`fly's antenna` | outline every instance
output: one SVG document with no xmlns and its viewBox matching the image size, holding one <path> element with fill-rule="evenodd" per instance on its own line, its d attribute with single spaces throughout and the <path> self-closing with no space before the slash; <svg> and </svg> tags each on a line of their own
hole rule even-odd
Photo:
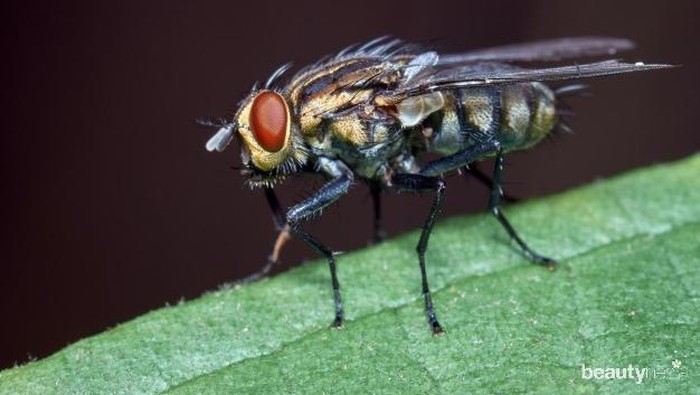
<svg viewBox="0 0 700 395">
<path fill-rule="evenodd" d="M 230 143 L 237 128 L 236 122 L 231 122 L 220 119 L 212 120 L 200 119 L 195 121 L 201 125 L 211 127 L 219 127 L 218 131 L 205 143 L 206 150 L 211 152 L 213 151 L 222 152 Z"/>
<path fill-rule="evenodd" d="M 283 65 L 273 72 L 272 74 L 267 80 L 264 86 L 265 89 L 272 89 L 273 86 L 282 75 L 288 70 L 292 67 L 292 62 L 290 62 Z"/>
</svg>

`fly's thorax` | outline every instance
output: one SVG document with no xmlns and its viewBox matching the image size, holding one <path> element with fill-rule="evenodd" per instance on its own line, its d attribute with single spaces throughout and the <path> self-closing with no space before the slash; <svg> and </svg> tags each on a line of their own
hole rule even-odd
<svg viewBox="0 0 700 395">
<path fill-rule="evenodd" d="M 279 93 L 268 90 L 260 90 L 252 93 L 243 103 L 236 117 L 236 123 L 238 134 L 242 142 L 241 149 L 241 155 L 245 166 L 264 173 L 277 173 L 288 172 L 306 160 L 306 153 L 299 135 L 298 127 L 294 121 L 287 100 Z"/>
<path fill-rule="evenodd" d="M 344 117 L 328 122 L 327 126 L 328 130 L 332 137 L 352 146 L 359 147 L 365 146 L 369 141 L 370 137 L 368 127 L 368 123 L 356 115 Z"/>
<path fill-rule="evenodd" d="M 386 86 L 396 81 L 400 76 L 393 62 L 374 59 L 350 59 L 337 59 L 321 67 L 315 67 L 297 76 L 290 84 L 286 91 L 293 107 L 298 110 L 299 122 L 303 134 L 313 134 L 316 130 L 327 118 L 328 114 L 337 115 L 352 107 L 369 105 L 371 100 L 375 93 L 374 88 L 367 87 L 368 81 L 372 81 L 373 86 L 381 85 Z M 371 112 L 374 108 L 367 108 L 367 113 Z"/>
<path fill-rule="evenodd" d="M 369 114 L 362 112 L 353 112 L 324 121 L 313 133 L 304 133 L 303 137 L 306 144 L 315 157 L 323 157 L 342 161 L 358 176 L 365 179 L 383 182 L 393 166 L 390 162 L 406 148 L 404 134 L 400 132 L 400 125 L 393 116 L 379 111 L 375 111 Z"/>
<path fill-rule="evenodd" d="M 342 113 L 343 109 L 352 108 L 367 103 L 372 96 L 372 90 L 366 89 L 352 92 L 346 91 L 328 92 L 330 93 L 316 95 L 305 100 L 298 104 L 298 113 L 299 123 L 301 130 L 304 135 L 314 135 L 324 122 L 329 121 L 328 114 L 335 114 L 331 120 L 343 119 Z M 368 108 L 369 113 L 372 109 Z"/>
<path fill-rule="evenodd" d="M 324 128 L 330 136 L 332 140 L 355 149 L 365 151 L 372 151 L 372 147 L 378 147 L 388 143 L 397 137 L 397 131 L 400 130 L 401 126 L 392 115 L 380 109 L 376 109 L 369 113 L 363 112 L 353 112 L 346 115 L 329 120 L 324 124 Z"/>
</svg>

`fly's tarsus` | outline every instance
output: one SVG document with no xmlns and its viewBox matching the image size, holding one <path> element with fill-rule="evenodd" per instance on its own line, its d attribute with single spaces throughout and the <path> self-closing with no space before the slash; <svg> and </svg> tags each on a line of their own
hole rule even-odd
<svg viewBox="0 0 700 395">
<path fill-rule="evenodd" d="M 504 215 L 500 207 L 500 200 L 503 193 L 501 184 L 503 167 L 504 167 L 503 153 L 499 150 L 494 161 L 493 186 L 490 196 L 489 205 L 489 209 L 506 231 L 511 238 L 515 240 L 525 255 L 534 263 L 545 266 L 552 270 L 556 267 L 557 262 L 553 259 L 542 255 L 536 252 L 525 243 Z"/>
</svg>

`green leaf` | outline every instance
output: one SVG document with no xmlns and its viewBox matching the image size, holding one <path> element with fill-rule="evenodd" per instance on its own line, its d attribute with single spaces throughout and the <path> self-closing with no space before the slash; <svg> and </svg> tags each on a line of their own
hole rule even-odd
<svg viewBox="0 0 700 395">
<path fill-rule="evenodd" d="M 655 166 L 558 195 L 505 208 L 512 222 L 534 249 L 561 260 L 560 269 L 552 273 L 526 261 L 496 222 L 487 213 L 439 222 L 428 250 L 428 271 L 439 316 L 447 334 L 432 337 L 423 314 L 415 247 L 417 232 L 339 258 L 339 276 L 344 290 L 348 320 L 343 330 L 329 330 L 332 311 L 329 275 L 325 263 L 319 261 L 260 282 L 207 294 L 196 300 L 154 311 L 96 336 L 84 339 L 45 359 L 0 372 L 0 394 L 145 394 L 402 393 L 623 393 L 688 393 L 700 389 L 700 155 L 672 164 Z M 639 385 L 634 378 L 618 379 L 585 378 L 597 369 L 629 368 L 649 369 Z"/>
</svg>

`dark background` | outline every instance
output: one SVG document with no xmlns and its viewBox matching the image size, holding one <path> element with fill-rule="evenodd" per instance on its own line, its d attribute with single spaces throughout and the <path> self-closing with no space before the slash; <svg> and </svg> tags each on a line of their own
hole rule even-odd
<svg viewBox="0 0 700 395">
<path fill-rule="evenodd" d="M 299 66 L 352 44 L 386 34 L 424 43 L 434 43 L 445 52 L 537 39 L 581 35 L 625 36 L 636 41 L 640 48 L 624 56 L 629 59 L 684 64 L 681 69 L 591 80 L 594 97 L 574 99 L 576 133 L 542 143 L 533 151 L 509 156 L 506 178 L 511 194 L 524 198 L 557 192 L 632 168 L 681 158 L 700 149 L 698 90 L 698 2 L 624 1 L 619 2 L 477 1 L 359 1 L 304 3 L 261 0 L 244 4 L 232 1 L 7 2 L 2 5 L 2 108 L 0 214 L 0 368 L 50 354 L 69 343 L 169 303 L 191 298 L 252 272 L 264 262 L 275 234 L 262 194 L 243 188 L 240 176 L 229 167 L 238 163 L 237 147 L 222 154 L 207 153 L 202 146 L 214 131 L 195 125 L 195 118 L 230 115 L 255 80 L 265 79 L 277 66 L 292 59 Z M 368 244 L 372 222 L 368 190 L 359 187 L 309 228 L 337 250 L 353 250 Z M 387 197 L 386 220 L 391 236 L 417 227 L 423 220 L 429 200 L 403 195 Z M 480 185 L 450 177 L 445 216 L 484 209 L 487 193 Z M 287 268 L 315 255 L 295 240 L 282 256 Z M 316 184 L 295 181 L 280 189 L 285 203 L 297 201 Z"/>
</svg>

